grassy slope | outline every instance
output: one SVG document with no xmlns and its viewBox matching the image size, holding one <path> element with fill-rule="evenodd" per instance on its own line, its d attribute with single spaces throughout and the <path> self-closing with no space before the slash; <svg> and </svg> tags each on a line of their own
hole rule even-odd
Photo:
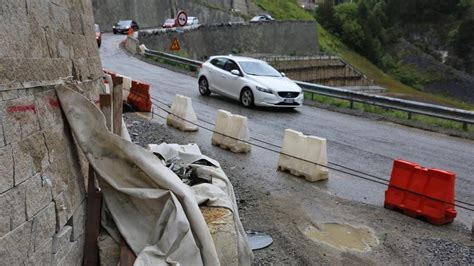
<svg viewBox="0 0 474 266">
<path fill-rule="evenodd" d="M 309 13 L 304 10 L 297 5 L 296 0 L 255 0 L 258 6 L 270 13 L 274 18 L 282 20 L 289 20 L 293 19 L 304 20 L 314 20 L 314 17 Z"/>
<path fill-rule="evenodd" d="M 318 24 L 318 29 L 320 48 L 324 52 L 338 55 L 361 72 L 381 86 L 387 88 L 390 95 L 397 96 L 403 95 L 406 98 L 423 101 L 465 109 L 474 110 L 474 105 L 460 102 L 446 97 L 425 93 L 403 84 L 394 78 L 386 74 L 368 60 L 350 49 L 333 36 Z M 292 19 L 299 19 L 310 20 L 314 19 L 312 15 L 298 6 L 295 0 L 254 0 L 262 9 L 267 11 L 274 17 L 281 20 Z"/>
</svg>

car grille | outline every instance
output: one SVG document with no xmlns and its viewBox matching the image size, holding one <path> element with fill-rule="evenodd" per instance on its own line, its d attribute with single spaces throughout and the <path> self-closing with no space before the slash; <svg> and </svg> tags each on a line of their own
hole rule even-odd
<svg viewBox="0 0 474 266">
<path fill-rule="evenodd" d="M 294 98 L 298 97 L 300 93 L 298 92 L 278 92 L 278 94 L 280 97 L 287 98 Z"/>
<path fill-rule="evenodd" d="M 281 106 L 297 106 L 301 105 L 297 102 L 291 103 L 279 102 L 281 103 L 277 103 L 274 105 Z"/>
</svg>

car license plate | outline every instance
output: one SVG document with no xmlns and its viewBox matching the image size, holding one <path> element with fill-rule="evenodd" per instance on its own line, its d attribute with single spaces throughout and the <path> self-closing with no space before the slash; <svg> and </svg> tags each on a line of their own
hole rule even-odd
<svg viewBox="0 0 474 266">
<path fill-rule="evenodd" d="M 294 99 L 284 99 L 284 103 L 294 103 Z"/>
</svg>

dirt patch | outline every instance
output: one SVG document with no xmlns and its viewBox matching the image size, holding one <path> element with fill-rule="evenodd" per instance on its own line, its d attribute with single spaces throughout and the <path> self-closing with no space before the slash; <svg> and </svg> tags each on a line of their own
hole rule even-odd
<svg viewBox="0 0 474 266">
<path fill-rule="evenodd" d="M 346 200 L 330 194 L 325 190 L 301 179 L 276 171 L 276 163 L 255 148 L 250 154 L 238 155 L 214 146 L 210 143 L 211 135 L 205 132 L 185 133 L 165 126 L 162 120 L 149 122 L 133 114 L 125 114 L 125 119 L 133 141 L 142 146 L 151 143 L 197 143 L 204 154 L 217 159 L 233 184 L 236 196 L 240 218 L 245 229 L 267 233 L 273 237 L 273 244 L 267 248 L 255 251 L 254 265 L 264 264 L 291 265 L 350 264 L 376 265 L 381 264 L 408 264 L 412 263 L 427 264 L 457 264 L 461 262 L 474 263 L 471 253 L 474 248 L 474 243 L 470 239 L 471 231 L 458 221 L 444 226 L 434 226 L 427 223 L 378 206 Z M 371 248 L 363 252 L 348 248 L 337 248 L 321 241 L 315 241 L 307 236 L 302 229 L 310 225 L 314 227 L 322 224 L 349 224 L 356 230 L 370 228 L 372 236 L 378 240 L 378 244 L 374 244 L 373 239 L 366 240 Z M 446 241 L 451 245 L 439 244 L 438 240 Z M 443 257 L 435 256 L 436 252 L 443 252 Z"/>
</svg>

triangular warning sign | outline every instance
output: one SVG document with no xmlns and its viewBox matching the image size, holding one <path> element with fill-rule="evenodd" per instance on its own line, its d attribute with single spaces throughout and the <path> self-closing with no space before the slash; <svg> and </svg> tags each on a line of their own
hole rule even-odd
<svg viewBox="0 0 474 266">
<path fill-rule="evenodd" d="M 178 51 L 180 50 L 180 46 L 177 38 L 176 36 L 173 40 L 172 44 L 170 48 L 171 51 Z"/>
</svg>

